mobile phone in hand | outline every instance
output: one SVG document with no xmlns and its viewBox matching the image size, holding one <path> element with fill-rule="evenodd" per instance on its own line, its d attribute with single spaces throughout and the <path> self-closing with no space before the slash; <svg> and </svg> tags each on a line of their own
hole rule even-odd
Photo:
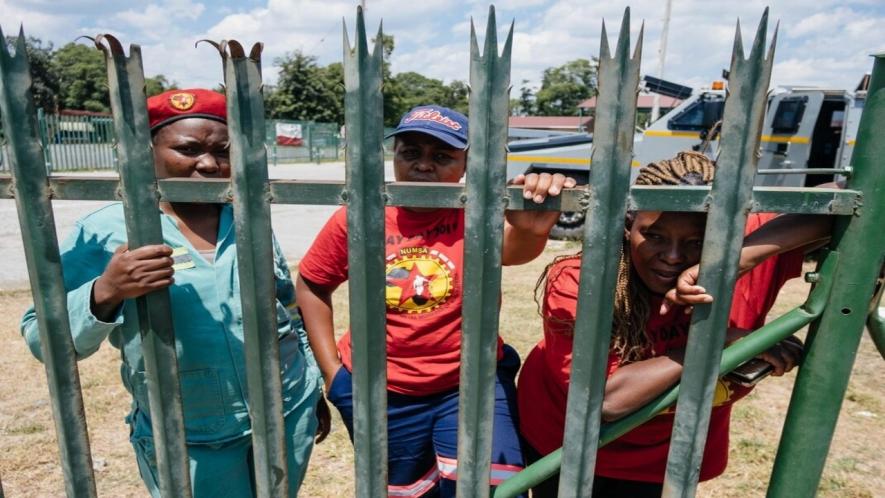
<svg viewBox="0 0 885 498">
<path fill-rule="evenodd" d="M 751 387 L 770 374 L 773 370 L 773 366 L 766 361 L 758 358 L 753 358 L 737 367 L 731 372 L 724 376 L 724 378 L 744 387 Z"/>
</svg>

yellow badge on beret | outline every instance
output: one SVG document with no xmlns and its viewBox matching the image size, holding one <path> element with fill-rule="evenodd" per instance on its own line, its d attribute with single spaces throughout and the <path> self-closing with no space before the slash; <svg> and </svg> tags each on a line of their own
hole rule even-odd
<svg viewBox="0 0 885 498">
<path fill-rule="evenodd" d="M 170 105 L 174 108 L 180 111 L 185 111 L 189 110 L 194 106 L 195 100 L 195 96 L 190 93 L 183 92 L 179 93 L 175 93 L 169 97 Z"/>
</svg>

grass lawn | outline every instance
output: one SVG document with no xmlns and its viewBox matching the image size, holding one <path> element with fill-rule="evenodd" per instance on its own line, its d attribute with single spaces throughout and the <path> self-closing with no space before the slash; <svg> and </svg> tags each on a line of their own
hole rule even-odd
<svg viewBox="0 0 885 498">
<path fill-rule="evenodd" d="M 0 422 L 0 479 L 7 497 L 51 497 L 64 495 L 56 442 L 43 366 L 32 358 L 19 334 L 18 323 L 31 298 L 28 290 L 0 293 Z M 885 391 L 882 387 L 882 359 L 866 335 L 858 354 L 818 496 L 831 497 L 885 497 Z M 123 419 L 129 409 L 130 399 L 119 378 L 119 352 L 106 343 L 96 354 L 79 363 L 99 496 L 145 497 Z M 766 380 L 734 407 L 731 434 L 730 465 L 723 476 L 700 486 L 700 497 L 731 497 L 764 496 L 794 377 L 794 373 L 781 378 Z M 543 256 L 529 265 L 504 269 L 501 335 L 525 357 L 541 335 L 540 321 L 531 292 L 544 265 L 556 255 L 574 251 L 578 246 L 552 242 Z M 314 451 L 301 496 L 340 498 L 353 495 L 353 449 L 336 412 L 331 436 Z M 798 278 L 786 285 L 772 314 L 776 316 L 799 304 L 807 293 L 807 285 Z M 337 329 L 346 327 L 346 289 L 335 295 Z"/>
</svg>

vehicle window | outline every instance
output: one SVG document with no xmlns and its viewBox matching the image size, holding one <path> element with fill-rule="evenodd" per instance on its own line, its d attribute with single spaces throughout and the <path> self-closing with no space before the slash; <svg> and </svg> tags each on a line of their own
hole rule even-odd
<svg viewBox="0 0 885 498">
<path fill-rule="evenodd" d="M 778 106 L 771 124 L 773 133 L 784 134 L 795 134 L 799 129 L 807 102 L 807 97 L 790 97 L 782 99 Z"/>
<path fill-rule="evenodd" d="M 686 131 L 702 131 L 709 130 L 715 123 L 721 119 L 724 108 L 724 98 L 720 96 L 708 96 L 710 97 L 700 99 L 690 105 L 685 109 L 674 117 L 667 123 L 668 129 Z"/>
</svg>

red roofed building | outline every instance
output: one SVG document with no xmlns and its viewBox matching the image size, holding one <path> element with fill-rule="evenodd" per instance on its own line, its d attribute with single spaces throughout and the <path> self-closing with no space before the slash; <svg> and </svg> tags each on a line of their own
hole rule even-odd
<svg viewBox="0 0 885 498">
<path fill-rule="evenodd" d="M 509 119 L 509 126 L 513 128 L 521 128 L 528 129 L 585 132 L 591 131 L 593 124 L 593 116 L 511 116 Z"/>
<path fill-rule="evenodd" d="M 661 111 L 661 115 L 679 105 L 683 101 L 670 97 L 661 95 L 659 98 L 659 104 Z M 639 95 L 637 102 L 637 110 L 652 110 L 654 99 L 654 95 Z M 597 99 L 595 96 L 580 103 L 578 107 L 582 109 L 593 110 L 595 109 Z"/>
</svg>

